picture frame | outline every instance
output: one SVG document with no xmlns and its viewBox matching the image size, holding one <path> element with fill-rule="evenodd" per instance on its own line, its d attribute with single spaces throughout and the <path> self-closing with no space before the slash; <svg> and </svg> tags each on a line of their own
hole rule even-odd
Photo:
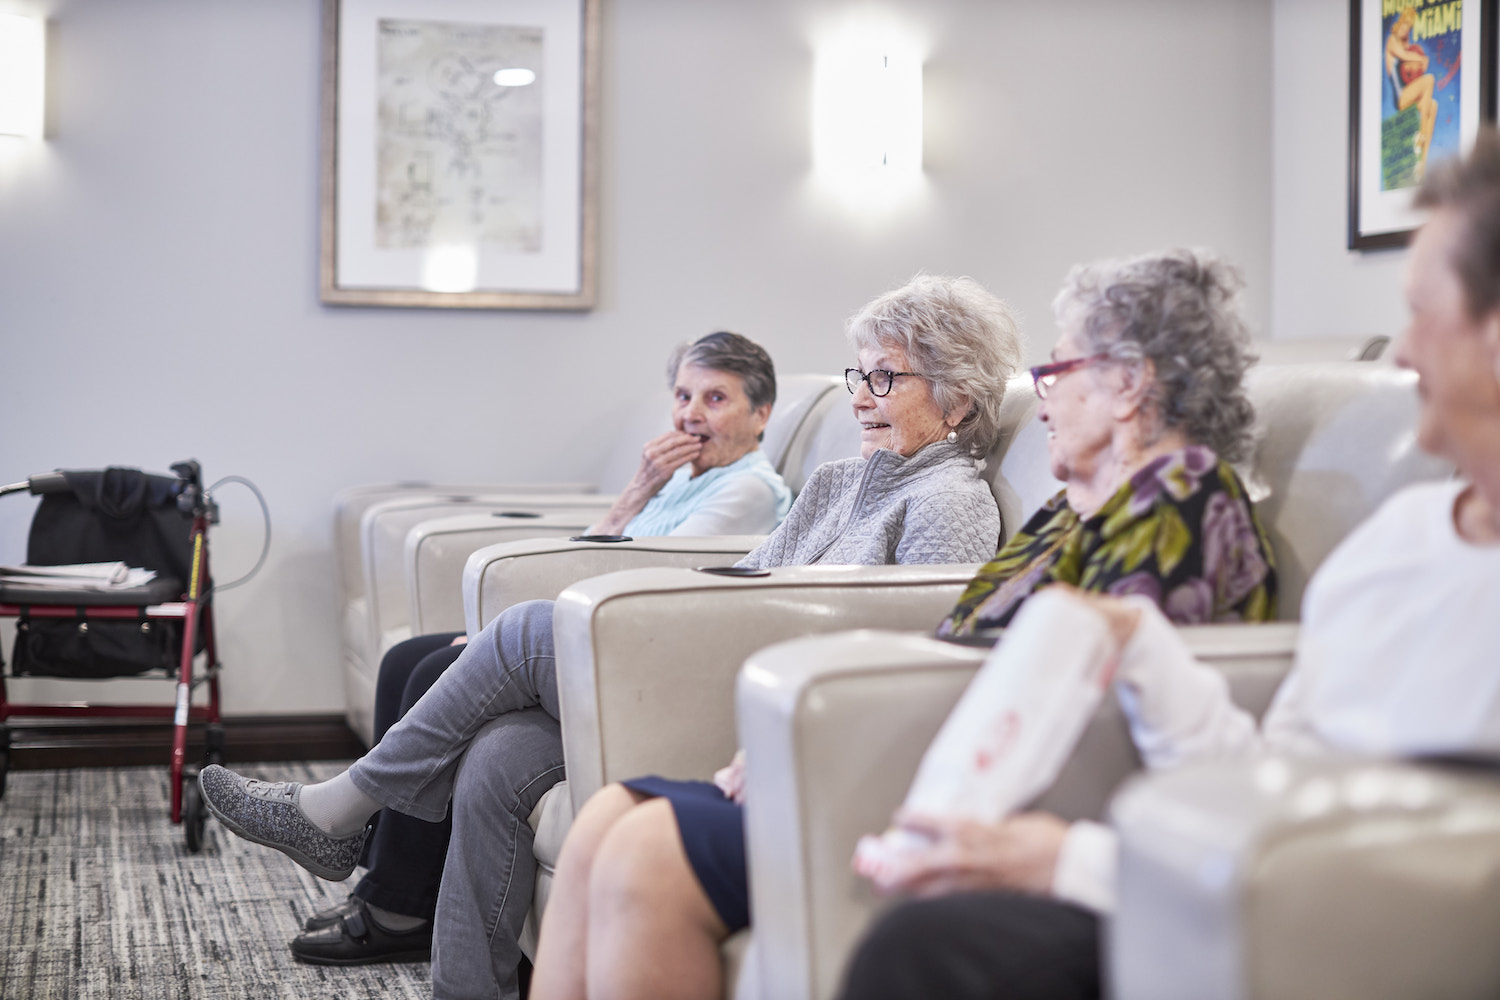
<svg viewBox="0 0 1500 1000">
<path fill-rule="evenodd" d="M 1423 217 L 1411 202 L 1421 178 L 1430 164 L 1467 151 L 1483 121 L 1494 121 L 1494 0 L 1350 0 L 1348 246 L 1351 251 L 1402 247 Z"/>
<path fill-rule="evenodd" d="M 331 305 L 488 309 L 587 310 L 595 303 L 598 181 L 599 0 L 323 0 L 320 299 Z"/>
</svg>

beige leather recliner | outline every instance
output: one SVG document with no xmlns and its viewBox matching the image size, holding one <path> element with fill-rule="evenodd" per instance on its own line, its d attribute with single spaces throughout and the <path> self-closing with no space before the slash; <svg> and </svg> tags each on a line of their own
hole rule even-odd
<svg viewBox="0 0 1500 1000">
<path fill-rule="evenodd" d="M 343 599 L 343 653 L 347 714 L 352 728 L 368 743 L 373 737 L 374 684 L 381 658 L 391 646 L 416 634 L 463 629 L 460 583 L 465 556 L 475 548 L 507 539 L 564 538 L 581 533 L 614 501 L 614 493 L 636 472 L 641 442 L 661 432 L 665 422 L 661 397 L 654 393 L 621 422 L 620 442 L 602 466 L 600 484 L 608 493 L 566 490 L 567 483 L 531 488 L 504 485 L 455 489 L 363 487 L 341 494 L 335 525 Z M 806 429 L 811 415 L 842 387 L 839 377 L 819 375 L 789 375 L 778 378 L 778 401 L 765 431 L 764 451 L 778 469 Z"/>
<path fill-rule="evenodd" d="M 905 793 L 922 753 L 983 657 L 983 652 L 922 636 L 866 632 L 790 642 L 761 651 L 747 661 L 738 683 L 739 736 L 747 751 L 747 821 L 756 945 L 739 995 L 793 1000 L 833 995 L 849 952 L 879 904 L 848 866 L 857 836 L 881 829 Z M 1415 450 L 1416 403 L 1412 376 L 1385 366 L 1337 364 L 1257 368 L 1248 383 L 1260 416 L 1260 439 L 1248 475 L 1284 575 L 1282 618 L 1295 619 L 1305 579 L 1339 539 L 1387 496 L 1407 483 L 1451 475 L 1452 467 Z M 1202 626 L 1183 630 L 1199 657 L 1227 672 L 1235 700 L 1258 715 L 1290 666 L 1297 626 L 1287 621 L 1270 625 Z M 1101 817 L 1110 794 L 1139 763 L 1113 699 L 1102 708 L 1056 785 L 1037 804 L 1068 817 Z"/>
<path fill-rule="evenodd" d="M 1370 1000 L 1477 1000 L 1500 996 L 1500 774 L 1495 765 L 1426 764 L 1374 759 L 1302 760 L 1276 757 L 1253 762 L 1205 764 L 1141 778 L 1119 795 L 1110 812 L 1121 839 L 1117 907 L 1106 959 L 1113 995 L 1123 1000 L 1186 1000 L 1212 996 L 1237 1000 L 1323 1000 L 1339 996 Z"/>
<path fill-rule="evenodd" d="M 747 825 L 754 945 L 735 996 L 782 1000 L 825 998 L 835 994 L 847 958 L 873 917 L 886 905 L 849 866 L 859 836 L 883 830 L 907 791 L 921 757 L 989 650 L 940 641 L 922 634 L 870 630 L 792 641 L 759 651 L 747 660 L 738 684 L 738 730 L 747 754 Z M 1122 714 L 1112 699 L 1105 702 L 1056 783 L 1036 805 L 1071 819 L 1100 817 L 1113 789 L 1140 765 Z M 1202 626 L 1185 630 L 1198 657 L 1225 672 L 1237 703 L 1262 712 L 1290 663 L 1295 624 Z"/>
</svg>

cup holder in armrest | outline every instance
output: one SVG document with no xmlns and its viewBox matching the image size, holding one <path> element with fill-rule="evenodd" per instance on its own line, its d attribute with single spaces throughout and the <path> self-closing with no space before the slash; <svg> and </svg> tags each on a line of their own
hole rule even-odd
<svg viewBox="0 0 1500 1000">
<path fill-rule="evenodd" d="M 599 535 L 585 535 L 571 536 L 568 540 L 578 542 L 613 543 L 633 541 L 632 536 L 603 534 Z"/>
<path fill-rule="evenodd" d="M 767 577 L 771 575 L 770 570 L 750 567 L 728 566 L 706 566 L 696 568 L 696 571 L 716 575 L 734 577 Z"/>
</svg>

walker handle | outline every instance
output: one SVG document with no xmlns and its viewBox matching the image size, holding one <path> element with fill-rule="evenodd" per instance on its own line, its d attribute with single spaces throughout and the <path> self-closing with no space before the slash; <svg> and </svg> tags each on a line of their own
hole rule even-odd
<svg viewBox="0 0 1500 1000">
<path fill-rule="evenodd" d="M 26 484 L 31 494 L 36 495 L 65 492 L 70 490 L 65 474 L 57 471 L 29 476 Z"/>
<path fill-rule="evenodd" d="M 26 481 L 0 486 L 0 496 L 18 492 L 28 491 L 35 496 L 49 493 L 64 492 L 69 489 L 65 475 L 60 472 L 51 472 L 30 476 Z"/>
</svg>

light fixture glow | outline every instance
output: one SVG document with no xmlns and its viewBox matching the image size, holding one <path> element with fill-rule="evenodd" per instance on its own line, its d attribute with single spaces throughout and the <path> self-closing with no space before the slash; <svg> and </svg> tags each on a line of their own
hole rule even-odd
<svg viewBox="0 0 1500 1000">
<path fill-rule="evenodd" d="M 536 72 L 527 68 L 503 68 L 494 73 L 493 80 L 496 85 L 503 87 L 518 87 L 527 86 L 535 82 Z"/>
<path fill-rule="evenodd" d="M 832 43 L 816 52 L 814 72 L 814 162 L 820 171 L 842 174 L 919 175 L 922 164 L 922 66 L 916 53 L 895 43 L 852 41 Z"/>
<path fill-rule="evenodd" d="M 421 285 L 425 290 L 437 292 L 472 292 L 477 285 L 478 259 L 477 247 L 472 244 L 449 244 L 434 246 L 425 252 L 423 259 Z"/>
<path fill-rule="evenodd" d="M 45 27 L 42 19 L 12 14 L 0 14 L 0 134 L 39 137 L 43 134 L 45 62 Z"/>
</svg>

